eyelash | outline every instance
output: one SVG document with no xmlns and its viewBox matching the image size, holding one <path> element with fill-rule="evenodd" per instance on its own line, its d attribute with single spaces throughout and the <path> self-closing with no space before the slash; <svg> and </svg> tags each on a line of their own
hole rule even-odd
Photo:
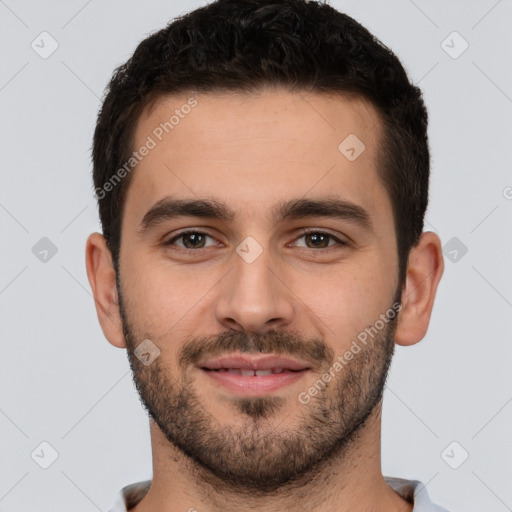
<svg viewBox="0 0 512 512">
<path fill-rule="evenodd" d="M 337 242 L 339 246 L 343 247 L 349 244 L 328 232 L 312 229 L 302 231 L 299 235 L 295 240 L 297 240 L 307 235 L 314 234 L 319 234 L 328 236 L 331 239 Z M 164 247 L 168 247 L 174 244 L 174 242 L 187 235 L 191 234 L 195 234 L 204 235 L 213 239 L 214 237 L 205 232 L 202 232 L 195 229 L 191 229 L 182 232 L 171 239 L 163 243 Z M 183 252 L 190 253 L 197 252 L 202 249 L 207 249 L 203 248 L 193 249 L 183 248 L 178 246 L 178 249 Z M 330 249 L 335 246 L 327 246 L 329 247 L 317 249 L 305 247 L 305 249 L 309 249 L 317 252 L 323 249 L 324 251 Z"/>
</svg>

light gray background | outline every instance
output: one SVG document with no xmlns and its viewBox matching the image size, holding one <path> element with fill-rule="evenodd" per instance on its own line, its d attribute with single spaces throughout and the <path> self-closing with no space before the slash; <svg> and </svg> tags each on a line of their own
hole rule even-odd
<svg viewBox="0 0 512 512">
<path fill-rule="evenodd" d="M 177 15 L 205 3 L 196 1 L 46 1 L 0 0 L 0 37 L 2 64 L 0 71 L 1 145 L 0 215 L 2 247 L 0 273 L 1 342 L 0 401 L 0 512 L 35 511 L 107 511 L 121 486 L 152 477 L 148 422 L 132 383 L 125 351 L 110 346 L 100 330 L 85 270 L 84 253 L 86 236 L 99 228 L 91 178 L 90 145 L 101 96 L 114 68 L 130 56 L 138 42 Z M 433 500 L 453 512 L 512 511 L 512 444 L 510 440 L 512 412 L 511 342 L 512 298 L 512 180 L 510 146 L 512 138 L 512 4 L 511 0 L 453 1 L 392 0 L 363 2 L 334 0 L 330 4 L 362 22 L 400 57 L 414 82 L 421 85 L 429 111 L 432 158 L 431 201 L 426 229 L 437 231 L 445 245 L 454 236 L 469 249 L 453 263 L 448 257 L 427 337 L 410 348 L 398 347 L 385 396 L 383 420 L 383 474 L 423 481 Z M 60 44 L 51 57 L 43 60 L 30 45 L 45 30 Z M 45 440 L 58 451 L 58 459 L 44 470 L 30 456 Z M 44 264 L 31 250 L 42 237 L 48 237 L 59 251 Z M 449 34 L 456 30 L 470 45 L 457 59 L 449 56 L 462 50 L 463 41 Z M 470 456 L 457 470 L 450 467 L 461 462 L 464 449 Z"/>
</svg>

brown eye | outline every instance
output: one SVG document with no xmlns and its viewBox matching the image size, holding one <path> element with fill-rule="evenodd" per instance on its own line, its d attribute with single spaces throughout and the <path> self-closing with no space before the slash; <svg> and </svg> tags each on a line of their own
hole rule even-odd
<svg viewBox="0 0 512 512">
<path fill-rule="evenodd" d="M 305 240 L 307 241 L 309 240 L 314 248 L 324 248 L 328 246 L 329 244 L 329 239 L 332 238 L 331 236 L 326 234 L 320 233 L 314 233 L 312 234 L 308 234 L 304 236 Z"/>
<path fill-rule="evenodd" d="M 211 236 L 205 233 L 197 231 L 189 231 L 187 232 L 183 232 L 168 241 L 163 244 L 167 246 L 175 245 L 175 242 L 182 239 L 183 246 L 178 244 L 177 243 L 177 247 L 184 249 L 201 249 L 206 247 L 205 243 L 207 238 L 211 238 L 213 240 Z"/>
<path fill-rule="evenodd" d="M 335 245 L 339 245 L 343 246 L 347 244 L 332 234 L 320 231 L 308 231 L 303 233 L 297 240 L 301 239 L 305 239 L 305 247 L 313 249 L 324 249 L 331 246 Z M 329 243 L 332 241 L 337 242 L 337 244 Z"/>
<path fill-rule="evenodd" d="M 204 245 L 205 240 L 205 236 L 203 234 L 197 233 L 189 233 L 191 234 L 186 234 L 181 236 L 184 242 L 184 245 L 188 248 L 202 248 Z"/>
</svg>

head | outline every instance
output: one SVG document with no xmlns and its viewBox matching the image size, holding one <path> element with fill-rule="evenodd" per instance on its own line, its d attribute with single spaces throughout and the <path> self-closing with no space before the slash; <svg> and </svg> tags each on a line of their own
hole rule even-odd
<svg viewBox="0 0 512 512">
<path fill-rule="evenodd" d="M 134 142 L 135 129 L 142 112 L 164 96 L 187 92 L 191 98 L 194 92 L 235 92 L 250 93 L 269 87 L 279 86 L 292 91 L 337 94 L 365 99 L 376 109 L 382 129 L 378 152 L 377 172 L 392 202 L 399 267 L 399 280 L 403 283 L 409 250 L 419 241 L 428 202 L 429 154 L 427 131 L 427 113 L 419 88 L 411 84 L 401 63 L 393 53 L 355 20 L 326 4 L 301 0 L 225 0 L 212 3 L 179 18 L 141 42 L 130 60 L 115 70 L 107 91 L 94 134 L 93 153 L 94 184 L 98 201 L 101 225 L 115 264 L 118 264 L 121 241 L 121 227 L 126 196 L 135 168 L 129 163 L 136 148 Z M 119 181 L 115 174 L 124 167 L 129 170 Z"/>
<path fill-rule="evenodd" d="M 419 89 L 411 84 L 397 57 L 358 23 L 326 4 L 296 0 L 220 0 L 181 17 L 140 43 L 130 60 L 114 72 L 98 118 L 93 145 L 94 180 L 103 233 L 90 236 L 87 249 L 87 268 L 104 334 L 113 345 L 126 348 L 143 403 L 165 438 L 210 475 L 241 489 L 268 491 L 274 486 L 287 485 L 349 450 L 378 409 L 395 343 L 416 344 L 426 331 L 443 266 L 439 240 L 433 233 L 421 233 L 428 200 L 429 162 L 426 110 Z M 203 366 L 205 359 L 230 352 L 284 355 L 300 359 L 307 367 L 295 382 L 269 394 L 239 395 L 213 384 L 211 372 Z M 136 355 L 139 346 L 158 355 L 147 365 Z M 322 378 L 324 389 L 310 390 Z M 297 442 L 305 448 L 298 455 Z"/>
</svg>

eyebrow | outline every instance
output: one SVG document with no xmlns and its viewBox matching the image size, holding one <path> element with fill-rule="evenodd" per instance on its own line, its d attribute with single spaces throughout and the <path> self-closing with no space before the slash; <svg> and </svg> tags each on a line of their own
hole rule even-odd
<svg viewBox="0 0 512 512">
<path fill-rule="evenodd" d="M 298 199 L 279 202 L 272 210 L 272 218 L 276 224 L 289 219 L 302 219 L 318 217 L 324 217 L 352 221 L 370 233 L 374 232 L 370 214 L 361 206 L 338 197 L 328 196 L 316 199 Z M 138 234 L 142 235 L 159 224 L 182 216 L 231 222 L 236 218 L 236 212 L 230 208 L 224 203 L 214 199 L 180 199 L 167 196 L 161 199 L 150 208 L 144 216 L 138 228 Z"/>
</svg>

